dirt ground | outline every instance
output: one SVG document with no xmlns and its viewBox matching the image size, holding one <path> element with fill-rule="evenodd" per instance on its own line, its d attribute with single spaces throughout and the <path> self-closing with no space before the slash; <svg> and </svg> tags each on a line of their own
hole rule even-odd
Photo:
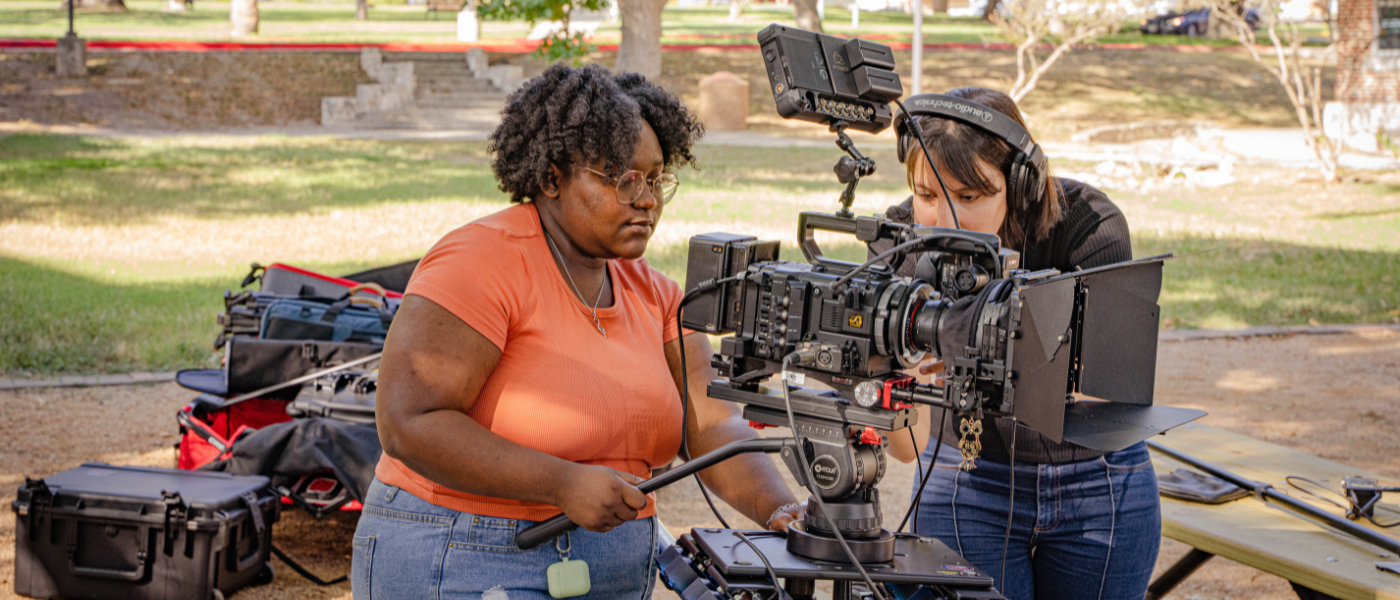
<svg viewBox="0 0 1400 600">
<path fill-rule="evenodd" d="M 1382 330 L 1371 333 L 1164 343 L 1160 346 L 1157 395 L 1158 403 L 1205 409 L 1212 413 L 1203 421 L 1400 481 L 1400 333 Z M 24 476 L 45 476 L 91 461 L 152 466 L 173 466 L 176 429 L 173 413 L 193 396 L 172 384 L 140 386 L 0 392 L 0 502 L 7 508 Z M 278 545 L 326 579 L 348 571 L 353 515 L 340 515 L 318 523 L 297 510 L 286 510 L 274 531 Z M 1291 597 L 1287 581 L 1220 558 L 1207 564 L 1169 597 L 1187 600 Z M 668 528 L 677 535 L 693 527 L 717 525 L 693 484 L 670 487 L 659 495 L 660 514 Z M 245 600 L 296 598 L 349 598 L 348 583 L 319 589 L 278 563 L 275 583 L 241 592 L 235 597 Z M 896 524 L 907 507 L 914 466 L 894 463 L 882 485 L 887 525 Z M 0 517 L 0 600 L 13 597 L 14 520 Z M 1186 552 L 1187 546 L 1166 540 L 1158 564 L 1159 572 Z M 733 527 L 753 527 L 752 523 L 723 507 Z M 675 597 L 662 588 L 657 598 Z"/>
</svg>

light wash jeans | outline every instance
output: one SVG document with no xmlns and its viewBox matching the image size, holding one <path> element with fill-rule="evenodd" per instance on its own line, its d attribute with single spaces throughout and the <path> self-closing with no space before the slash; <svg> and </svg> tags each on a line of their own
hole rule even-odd
<svg viewBox="0 0 1400 600">
<path fill-rule="evenodd" d="M 403 490 L 374 480 L 369 490 L 353 541 L 351 580 L 355 600 L 439 599 L 550 600 L 545 570 L 561 558 L 555 542 L 527 551 L 515 547 L 515 535 L 536 522 L 474 515 L 433 505 Z M 629 522 L 605 534 L 578 529 L 568 535 L 569 560 L 585 560 L 589 564 L 591 591 L 582 599 L 649 599 L 655 579 L 656 526 L 654 517 Z"/>
<path fill-rule="evenodd" d="M 1143 600 L 1160 546 L 1161 522 L 1157 482 L 1145 443 L 1095 459 L 1061 464 L 1016 464 L 1015 507 L 1007 553 L 1005 580 L 1000 579 L 1008 506 L 1010 465 L 979 458 L 977 468 L 967 473 L 956 469 L 961 457 L 953 446 L 943 445 L 937 465 L 919 502 L 917 533 L 940 539 L 994 579 L 1001 592 L 1010 600 Z M 933 443 L 920 458 L 926 469 L 933 459 Z"/>
</svg>

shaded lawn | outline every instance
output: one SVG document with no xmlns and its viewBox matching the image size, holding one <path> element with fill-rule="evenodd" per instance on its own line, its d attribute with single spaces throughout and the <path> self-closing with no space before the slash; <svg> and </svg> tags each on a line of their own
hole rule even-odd
<svg viewBox="0 0 1400 600">
<path fill-rule="evenodd" d="M 464 207 L 462 214 L 480 214 L 507 205 L 493 185 L 483 143 L 405 142 L 353 142 L 308 138 L 112 140 L 62 136 L 31 135 L 0 137 L 0 228 L 55 228 L 62 242 L 78 248 L 97 230 L 110 237 L 176 220 L 215 233 L 252 217 L 284 223 L 283 230 L 335 230 L 333 213 L 393 214 L 407 220 L 433 206 Z M 222 290 L 236 286 L 250 262 L 279 260 L 279 239 L 269 239 L 248 254 L 181 262 L 181 257 L 148 256 L 136 265 L 72 258 L 60 251 L 14 247 L 0 255 L 0 283 L 12 296 L 0 305 L 0 373 L 28 375 L 166 369 L 218 364 L 212 346 Z M 1154 222 L 1133 222 L 1136 255 L 1209 251 L 1169 262 L 1162 299 L 1164 326 L 1193 328 L 1275 324 L 1388 322 L 1400 315 L 1400 236 L 1384 234 L 1400 229 L 1395 184 L 1378 181 L 1302 191 L 1336 199 L 1335 208 L 1316 212 L 1310 219 L 1333 226 L 1286 240 L 1192 232 L 1154 233 Z M 838 154 L 835 149 L 777 149 L 700 146 L 697 150 L 704 170 L 683 173 L 685 194 L 666 213 L 672 227 L 695 229 L 715 221 L 738 233 L 747 228 L 787 231 L 800 209 L 832 210 L 839 188 L 829 170 Z M 1249 202 L 1248 194 L 1269 195 L 1270 186 L 1237 186 L 1232 197 L 1184 189 L 1157 190 L 1161 212 L 1181 211 L 1221 222 L 1238 218 L 1220 202 Z M 347 250 L 345 259 L 298 261 L 301 265 L 336 275 L 418 256 L 431 241 L 419 248 L 394 247 L 379 257 Z M 686 244 L 654 242 L 647 256 L 666 275 L 683 283 Z M 859 189 L 892 198 L 903 194 L 903 174 L 896 166 L 879 171 Z M 837 243 L 827 254 L 850 260 L 864 256 L 860 245 Z M 1373 228 L 1379 235 L 1367 244 L 1341 244 Z M 881 165 L 897 165 L 887 149 L 868 151 Z M 1127 208 L 1146 202 L 1135 194 L 1114 194 Z M 789 243 L 783 258 L 801 259 Z"/>
</svg>

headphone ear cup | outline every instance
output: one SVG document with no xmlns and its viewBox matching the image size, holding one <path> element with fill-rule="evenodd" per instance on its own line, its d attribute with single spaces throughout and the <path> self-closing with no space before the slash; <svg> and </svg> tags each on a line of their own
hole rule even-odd
<svg viewBox="0 0 1400 600">
<path fill-rule="evenodd" d="M 1027 187 L 1025 195 L 1026 206 L 1027 210 L 1039 205 L 1044 200 L 1045 188 L 1045 174 L 1030 161 L 1028 155 L 1023 169 L 1026 171 L 1026 181 L 1024 185 Z"/>
<path fill-rule="evenodd" d="M 1026 188 L 1025 184 L 1026 174 L 1023 154 L 1019 154 L 1013 159 L 1007 174 L 1007 203 L 1019 212 L 1024 212 L 1026 208 Z"/>
</svg>

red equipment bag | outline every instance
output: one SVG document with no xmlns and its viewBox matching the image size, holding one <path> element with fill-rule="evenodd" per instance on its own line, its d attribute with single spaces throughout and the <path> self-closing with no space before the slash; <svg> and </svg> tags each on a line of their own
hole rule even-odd
<svg viewBox="0 0 1400 600">
<path fill-rule="evenodd" d="M 297 296 L 340 297 L 351 288 L 364 284 L 376 284 L 376 286 L 367 287 L 358 293 L 398 299 L 403 297 L 402 288 L 395 290 L 392 284 L 406 284 L 408 278 L 398 271 L 406 271 L 410 276 L 418 261 L 405 263 L 341 277 L 330 276 L 282 263 L 274 263 L 264 267 L 255 263 L 242 284 L 245 288 L 260 279 L 260 291 L 268 293 Z M 374 279 L 383 279 L 391 285 L 383 285 Z"/>
<path fill-rule="evenodd" d="M 180 428 L 180 441 L 177 454 L 177 468 L 185 470 L 195 470 L 211 462 L 228 458 L 228 453 L 234 442 L 247 434 L 272 424 L 289 421 L 293 418 L 286 413 L 287 401 L 258 398 L 223 407 L 221 398 L 207 394 L 202 394 L 176 414 Z"/>
</svg>

